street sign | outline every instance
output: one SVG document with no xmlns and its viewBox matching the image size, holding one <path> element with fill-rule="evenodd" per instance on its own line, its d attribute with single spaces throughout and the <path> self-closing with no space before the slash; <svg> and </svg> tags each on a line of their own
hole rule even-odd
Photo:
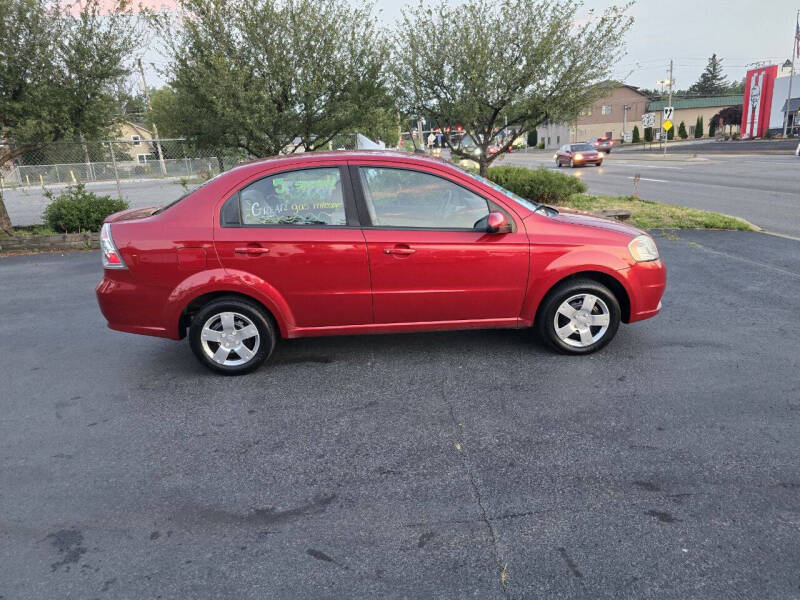
<svg viewBox="0 0 800 600">
<path fill-rule="evenodd" d="M 663 116 L 662 121 L 670 121 L 673 119 L 674 113 L 674 107 L 670 106 L 667 106 L 663 108 Z"/>
<path fill-rule="evenodd" d="M 669 131 L 673 126 L 673 125 L 672 121 L 668 120 L 665 120 L 662 125 L 664 130 Z"/>
<path fill-rule="evenodd" d="M 642 116 L 642 124 L 644 128 L 653 127 L 655 126 L 655 113 L 644 113 Z"/>
<path fill-rule="evenodd" d="M 632 142 L 632 132 L 626 132 L 623 137 L 625 143 L 629 143 Z"/>
</svg>

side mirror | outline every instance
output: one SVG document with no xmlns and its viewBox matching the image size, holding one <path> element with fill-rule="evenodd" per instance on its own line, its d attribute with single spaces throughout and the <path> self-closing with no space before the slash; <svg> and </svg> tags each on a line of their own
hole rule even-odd
<svg viewBox="0 0 800 600">
<path fill-rule="evenodd" d="M 511 228 L 507 217 L 504 213 L 497 211 L 493 211 L 487 216 L 486 231 L 489 233 L 507 233 L 511 231 Z"/>
</svg>

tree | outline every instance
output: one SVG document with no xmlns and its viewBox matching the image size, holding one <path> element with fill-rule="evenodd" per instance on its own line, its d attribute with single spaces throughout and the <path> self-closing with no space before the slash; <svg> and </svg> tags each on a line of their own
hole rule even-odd
<svg viewBox="0 0 800 600">
<path fill-rule="evenodd" d="M 674 138 L 675 129 L 674 124 L 667 132 L 667 140 L 673 140 Z"/>
<path fill-rule="evenodd" d="M 729 127 L 729 133 L 732 134 L 732 130 L 734 126 L 739 127 L 742 121 L 743 105 L 739 105 L 731 106 L 723 109 L 715 115 L 712 119 L 718 122 L 721 120 L 722 127 Z"/>
<path fill-rule="evenodd" d="M 679 138 L 684 140 L 688 138 L 688 135 L 684 121 L 681 121 L 678 130 L 678 134 Z"/>
<path fill-rule="evenodd" d="M 313 150 L 327 145 L 336 135 L 385 118 L 385 105 L 384 67 L 388 54 L 369 4 L 356 8 L 335 0 L 180 0 L 181 14 L 176 22 L 163 17 L 154 19 L 170 57 L 168 70 L 173 98 L 165 98 L 173 113 L 168 131 L 181 133 L 198 146 L 239 148 L 254 156 L 265 156 L 298 149 Z"/>
<path fill-rule="evenodd" d="M 99 0 L 84 0 L 72 14 L 61 3 L 44 0 L 1 0 L 0 5 L 0 38 L 4 46 L 0 53 L 0 146 L 0 167 L 28 152 L 44 148 L 56 141 L 100 138 L 120 116 L 116 92 L 130 69 L 127 61 L 138 40 L 140 30 L 134 17 L 122 3 L 101 15 Z M 0 197 L 0 230 L 12 235 L 13 231 L 4 203 Z"/>
<path fill-rule="evenodd" d="M 708 137 L 710 138 L 714 138 L 716 134 L 717 122 L 717 120 L 716 120 L 712 117 L 709 122 L 708 129 Z"/>
<path fill-rule="evenodd" d="M 653 140 L 653 128 L 651 127 L 646 127 L 644 130 L 644 138 L 645 142 L 652 142 Z"/>
<path fill-rule="evenodd" d="M 431 5 L 422 0 L 414 7 L 406 8 L 396 29 L 392 73 L 399 102 L 408 114 L 429 115 L 434 127 L 455 129 L 461 125 L 465 133 L 450 151 L 455 158 L 475 158 L 484 177 L 490 164 L 508 150 L 509 145 L 548 119 L 554 122 L 571 122 L 607 89 L 603 84 L 623 53 L 623 36 L 633 21 L 626 13 L 628 6 L 609 8 L 600 15 L 581 21 L 576 13 L 581 4 L 576 0 L 469 0 L 455 5 L 441 0 Z M 513 129 L 514 133 L 502 144 L 497 140 Z M 462 141 L 474 146 L 468 150 Z M 490 153 L 490 146 L 499 148 Z"/>
<path fill-rule="evenodd" d="M 696 95 L 720 95 L 726 93 L 729 87 L 726 76 L 723 74 L 722 59 L 718 59 L 716 54 L 712 54 L 708 61 L 707 65 L 697 82 L 689 88 L 689 92 Z"/>
<path fill-rule="evenodd" d="M 702 116 L 698 116 L 696 122 L 694 136 L 697 139 L 703 137 L 703 131 L 704 125 Z"/>
<path fill-rule="evenodd" d="M 640 134 L 638 126 L 634 126 L 634 128 L 632 134 L 632 143 L 638 143 L 641 141 Z"/>
</svg>

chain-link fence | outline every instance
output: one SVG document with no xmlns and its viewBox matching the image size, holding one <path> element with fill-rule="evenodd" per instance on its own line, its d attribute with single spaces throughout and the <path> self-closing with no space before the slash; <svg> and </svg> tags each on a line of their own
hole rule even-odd
<svg viewBox="0 0 800 600">
<path fill-rule="evenodd" d="M 133 136 L 138 139 L 106 141 L 94 141 L 52 144 L 40 149 L 27 152 L 10 162 L 0 166 L 0 187 L 7 188 L 45 187 L 54 185 L 98 182 L 129 181 L 164 178 L 205 180 L 246 160 L 253 158 L 243 151 L 232 149 L 200 149 L 183 139 L 143 139 Z M 358 133 L 338 134 L 320 150 L 350 150 L 360 147 Z M 303 152 L 298 139 L 288 146 L 286 152 Z"/>
<path fill-rule="evenodd" d="M 207 178 L 228 169 L 248 157 L 244 154 L 229 150 L 199 150 L 184 140 L 178 139 L 139 139 L 135 140 L 53 144 L 41 149 L 28 152 L 0 167 L 0 183 L 5 187 L 23 187 L 96 182 L 138 180 L 156 178 Z"/>
</svg>

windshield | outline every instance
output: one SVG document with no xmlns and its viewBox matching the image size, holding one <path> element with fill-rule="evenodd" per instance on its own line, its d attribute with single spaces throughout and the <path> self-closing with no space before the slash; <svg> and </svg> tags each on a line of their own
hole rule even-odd
<svg viewBox="0 0 800 600">
<path fill-rule="evenodd" d="M 574 144 L 576 145 L 571 145 L 571 150 L 574 151 L 580 152 L 585 151 L 592 151 L 595 149 L 589 144 Z"/>
<path fill-rule="evenodd" d="M 466 170 L 462 170 L 471 177 L 500 192 L 524 207 L 532 211 L 537 209 L 540 205 L 534 202 L 525 199 L 489 180 L 477 174 Z"/>
</svg>

